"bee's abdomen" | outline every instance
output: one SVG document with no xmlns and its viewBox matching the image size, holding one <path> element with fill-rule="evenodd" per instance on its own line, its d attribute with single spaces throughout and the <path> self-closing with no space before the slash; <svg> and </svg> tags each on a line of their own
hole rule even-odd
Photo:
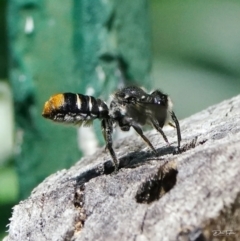
<svg viewBox="0 0 240 241">
<path fill-rule="evenodd" d="M 79 124 L 85 123 L 92 120 L 96 118 L 108 118 L 108 108 L 106 104 L 102 100 L 93 98 L 95 97 L 80 94 L 68 93 L 64 93 L 62 94 L 57 94 L 53 96 L 45 103 L 42 115 L 46 118 L 50 119 L 57 122 L 61 122 Z"/>
</svg>

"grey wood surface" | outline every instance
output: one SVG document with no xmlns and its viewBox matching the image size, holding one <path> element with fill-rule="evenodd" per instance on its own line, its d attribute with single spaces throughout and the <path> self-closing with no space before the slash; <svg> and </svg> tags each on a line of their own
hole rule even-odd
<svg viewBox="0 0 240 241">
<path fill-rule="evenodd" d="M 78 241 L 87 240 L 121 240 L 150 241 L 173 240 L 240 240 L 240 95 L 209 108 L 186 119 L 180 121 L 182 132 L 182 154 L 174 154 L 177 143 L 176 130 L 167 127 L 165 131 L 172 146 L 167 147 L 160 135 L 155 130 L 146 133 L 158 151 L 159 156 L 155 157 L 142 140 L 136 136 L 121 140 L 116 143 L 116 151 L 121 163 L 119 172 L 114 174 L 111 160 L 107 152 L 101 149 L 94 155 L 81 160 L 68 170 L 62 170 L 50 176 L 32 191 L 31 196 L 14 207 L 9 229 L 9 235 L 3 241 L 36 240 L 74 240 Z M 222 231 L 222 236 L 220 236 L 217 230 Z M 232 232 L 226 234 L 226 230 Z"/>
</svg>

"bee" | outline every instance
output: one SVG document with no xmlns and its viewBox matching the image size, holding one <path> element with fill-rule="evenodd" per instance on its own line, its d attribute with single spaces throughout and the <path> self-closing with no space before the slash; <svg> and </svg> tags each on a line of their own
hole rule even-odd
<svg viewBox="0 0 240 241">
<path fill-rule="evenodd" d="M 176 128 L 178 141 L 178 150 L 180 149 L 181 135 L 180 126 L 177 118 L 172 109 L 173 105 L 171 100 L 168 95 L 164 94 L 160 91 L 156 90 L 149 94 L 141 88 L 133 86 L 120 89 L 113 94 L 109 107 L 107 105 L 103 100 L 94 98 L 95 97 L 73 93 L 64 93 L 53 95 L 45 104 L 43 109 L 42 116 L 55 122 L 86 126 L 91 125 L 92 121 L 99 118 L 101 121 L 102 132 L 106 143 L 106 149 L 108 149 L 114 163 L 115 171 L 117 171 L 119 167 L 119 162 L 113 148 L 112 136 L 114 124 L 118 125 L 122 131 L 128 131 L 132 127 L 141 137 L 156 155 L 158 153 L 149 140 L 144 134 L 142 130 L 142 126 L 149 124 L 153 126 L 162 136 L 165 142 L 169 144 L 168 140 L 162 129 L 164 125 L 170 125 Z"/>
</svg>

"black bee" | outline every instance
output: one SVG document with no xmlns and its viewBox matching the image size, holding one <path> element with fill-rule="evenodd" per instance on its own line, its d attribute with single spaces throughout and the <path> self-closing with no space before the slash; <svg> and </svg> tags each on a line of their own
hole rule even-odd
<svg viewBox="0 0 240 241">
<path fill-rule="evenodd" d="M 157 154 L 156 150 L 148 139 L 143 133 L 142 128 L 145 124 L 150 124 L 162 135 L 165 141 L 169 144 L 168 140 L 162 129 L 164 125 L 168 124 L 177 128 L 178 146 L 180 149 L 181 135 L 179 123 L 177 118 L 172 110 L 173 105 L 169 97 L 158 90 L 148 94 L 140 88 L 131 86 L 121 89 L 114 93 L 109 108 L 102 99 L 97 99 L 91 96 L 79 94 L 69 93 L 58 94 L 54 95 L 45 103 L 42 116 L 57 122 L 81 125 L 90 125 L 94 119 L 101 119 L 102 132 L 106 142 L 106 147 L 109 151 L 115 166 L 115 171 L 118 169 L 119 163 L 112 146 L 112 139 L 113 125 L 114 123 L 118 124 L 122 131 L 128 131 L 132 126 L 153 151 L 156 155 Z"/>
</svg>

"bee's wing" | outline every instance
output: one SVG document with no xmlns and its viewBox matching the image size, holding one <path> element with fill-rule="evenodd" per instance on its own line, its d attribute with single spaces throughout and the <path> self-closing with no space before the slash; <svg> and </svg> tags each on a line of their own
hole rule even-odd
<svg viewBox="0 0 240 241">
<path fill-rule="evenodd" d="M 92 125 L 93 123 L 93 119 L 89 120 L 83 120 L 75 122 L 74 125 L 81 127 L 81 126 L 86 127 L 88 127 Z"/>
<path fill-rule="evenodd" d="M 146 116 L 149 123 L 152 123 L 152 120 L 155 119 L 158 123 L 160 127 L 163 127 L 168 117 L 168 115 L 167 108 L 164 106 L 160 104 L 155 103 L 152 101 L 138 99 L 136 102 L 135 106 L 138 110 L 141 115 L 145 115 Z"/>
</svg>

